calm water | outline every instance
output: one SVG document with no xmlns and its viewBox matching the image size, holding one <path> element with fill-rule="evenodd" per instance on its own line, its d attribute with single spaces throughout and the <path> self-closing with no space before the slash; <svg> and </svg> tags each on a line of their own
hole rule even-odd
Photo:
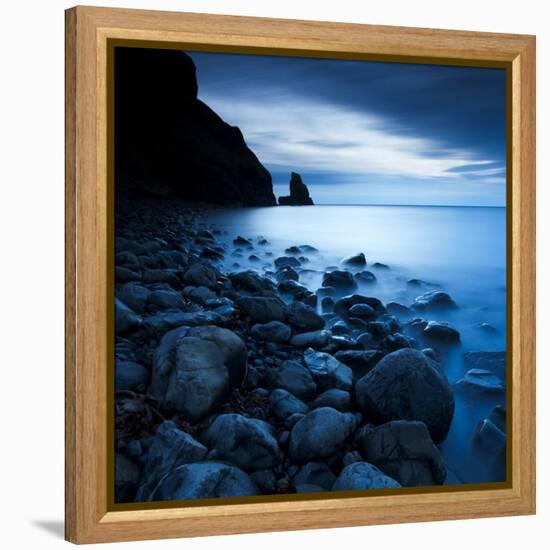
<svg viewBox="0 0 550 550">
<path fill-rule="evenodd" d="M 250 268 L 260 271 L 273 270 L 273 259 L 284 254 L 284 249 L 292 245 L 310 244 L 320 252 L 307 254 L 310 262 L 304 265 L 309 271 L 300 275 L 300 281 L 314 291 L 321 285 L 322 272 L 329 266 L 337 266 L 343 257 L 364 251 L 369 269 L 375 261 L 390 265 L 390 270 L 374 270 L 378 281 L 359 290 L 363 294 L 379 297 L 385 302 L 395 301 L 408 305 L 424 290 L 410 288 L 406 281 L 412 278 L 420 279 L 450 293 L 461 308 L 456 312 L 439 315 L 428 315 L 430 319 L 448 321 L 461 332 L 461 346 L 445 356 L 444 367 L 451 383 L 458 380 L 465 371 L 461 354 L 466 351 L 505 351 L 506 308 L 506 208 L 369 206 L 324 206 L 284 207 L 217 210 L 208 214 L 207 221 L 221 230 L 228 246 L 237 234 L 255 241 L 260 235 L 269 240 L 269 246 L 254 246 L 254 252 L 261 261 L 248 261 L 249 251 L 242 257 L 227 256 L 225 263 L 228 270 Z M 449 436 L 442 446 L 442 451 L 453 474 L 462 482 L 474 482 L 498 480 L 502 473 L 492 468 L 487 457 L 481 456 L 471 444 L 471 437 L 477 422 L 490 414 L 497 400 L 471 404 L 457 398 L 455 417 Z M 499 333 L 489 336 L 474 326 L 482 322 L 491 323 Z"/>
</svg>

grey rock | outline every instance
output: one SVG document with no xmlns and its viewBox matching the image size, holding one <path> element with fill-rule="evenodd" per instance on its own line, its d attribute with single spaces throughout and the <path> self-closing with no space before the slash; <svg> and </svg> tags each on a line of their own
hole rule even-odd
<svg viewBox="0 0 550 550">
<path fill-rule="evenodd" d="M 212 290 L 205 286 L 193 287 L 195 286 L 186 286 L 183 291 L 183 295 L 193 301 L 202 305 L 206 305 L 210 301 L 214 300 L 217 298 L 216 294 Z"/>
<path fill-rule="evenodd" d="M 115 361 L 115 391 L 132 390 L 144 391 L 149 384 L 150 378 L 149 371 L 144 366 L 132 361 Z"/>
<path fill-rule="evenodd" d="M 376 316 L 376 312 L 374 310 L 371 306 L 365 303 L 358 303 L 360 304 L 355 304 L 350 307 L 348 311 L 348 315 L 354 317 L 367 320 L 371 319 Z"/>
<path fill-rule="evenodd" d="M 452 310 L 458 307 L 454 300 L 446 293 L 441 291 L 433 290 L 425 293 L 417 297 L 410 308 L 416 311 L 423 311 Z"/>
<path fill-rule="evenodd" d="M 164 290 L 156 290 L 151 292 L 149 296 L 148 303 L 153 306 L 162 309 L 180 309 L 184 307 L 184 303 L 182 298 L 180 294 L 174 291 Z"/>
<path fill-rule="evenodd" d="M 305 463 L 315 459 L 328 457 L 341 450 L 347 440 L 353 433 L 357 426 L 356 418 L 350 413 L 342 413 L 328 407 L 323 407 L 314 410 L 298 421 L 292 429 L 288 449 L 290 458 L 297 463 Z"/>
<path fill-rule="evenodd" d="M 438 343 L 448 345 L 460 343 L 460 333 L 447 323 L 442 323 L 431 320 L 423 331 L 423 336 L 428 339 Z"/>
<path fill-rule="evenodd" d="M 357 284 L 353 276 L 350 272 L 339 270 L 335 270 L 333 271 L 327 272 L 323 275 L 323 279 L 322 286 L 327 287 L 333 287 L 339 289 L 352 289 L 356 288 Z"/>
<path fill-rule="evenodd" d="M 187 464 L 180 466 L 165 476 L 159 483 L 149 499 L 151 501 L 200 499 L 258 495 L 259 491 L 248 475 L 238 468 L 230 465 L 216 462 L 203 462 L 199 463 Z"/>
<path fill-rule="evenodd" d="M 255 324 L 250 331 L 250 335 L 257 340 L 279 343 L 286 343 L 290 339 L 292 331 L 289 326 L 279 321 L 272 321 L 262 324 Z"/>
<path fill-rule="evenodd" d="M 329 407 L 333 408 L 341 412 L 348 412 L 351 408 L 351 395 L 349 392 L 336 388 L 332 388 L 324 392 L 317 397 L 312 404 L 312 408 Z"/>
<path fill-rule="evenodd" d="M 496 352 L 468 352 L 463 354 L 464 361 L 468 368 L 476 368 L 491 371 L 504 380 L 506 376 L 506 352 L 502 351 L 498 351 Z"/>
<path fill-rule="evenodd" d="M 193 327 L 207 325 L 224 325 L 227 321 L 226 317 L 214 311 L 204 311 L 186 312 L 175 310 L 166 310 L 150 315 L 144 317 L 142 326 L 147 333 L 154 336 L 161 336 L 170 330 L 184 326 Z"/>
<path fill-rule="evenodd" d="M 217 286 L 217 271 L 208 263 L 201 261 L 193 264 L 184 272 L 184 279 L 186 283 L 196 286 L 205 286 L 211 289 L 215 289 Z"/>
<path fill-rule="evenodd" d="M 366 462 L 356 462 L 349 465 L 344 468 L 335 482 L 332 491 L 364 490 L 373 489 L 398 488 L 401 487 L 399 483 L 386 475 L 373 465 Z"/>
<path fill-rule="evenodd" d="M 116 295 L 124 304 L 137 313 L 144 313 L 148 299 L 151 291 L 145 287 L 135 282 L 124 283 L 121 288 L 116 291 Z"/>
<path fill-rule="evenodd" d="M 354 463 L 363 462 L 363 459 L 361 455 L 358 451 L 350 451 L 344 455 L 342 459 L 342 463 L 345 467 L 349 465 Z"/>
<path fill-rule="evenodd" d="M 364 296 L 357 294 L 353 294 L 340 298 L 335 305 L 334 312 L 341 317 L 345 319 L 347 318 L 349 309 L 354 305 L 359 304 L 366 304 L 373 308 L 377 314 L 381 314 L 386 313 L 386 309 L 380 300 L 376 298 Z"/>
<path fill-rule="evenodd" d="M 315 349 L 319 349 L 326 346 L 331 336 L 331 332 L 326 330 L 318 330 L 316 331 L 306 332 L 298 334 L 293 337 L 290 342 L 291 345 L 296 347 L 303 348 L 311 347 Z"/>
<path fill-rule="evenodd" d="M 358 444 L 365 459 L 379 468 L 386 474 L 397 481 L 403 486 L 419 486 L 443 484 L 446 477 L 446 470 L 439 449 L 434 445 L 427 428 L 423 422 L 412 421 L 393 421 L 369 430 L 364 431 L 358 439 Z"/>
<path fill-rule="evenodd" d="M 275 389 L 271 394 L 269 399 L 271 410 L 276 418 L 283 421 L 293 414 L 305 414 L 309 412 L 309 407 L 299 399 L 284 389 Z"/>
<path fill-rule="evenodd" d="M 396 302 L 390 302 L 386 304 L 386 308 L 389 314 L 396 315 L 405 316 L 410 314 L 411 310 L 406 306 Z"/>
<path fill-rule="evenodd" d="M 228 276 L 234 287 L 238 290 L 242 290 L 253 293 L 264 291 L 270 291 L 274 289 L 274 283 L 265 277 L 263 277 L 253 271 L 249 270 L 244 272 L 230 273 Z"/>
<path fill-rule="evenodd" d="M 115 297 L 115 329 L 116 333 L 121 334 L 128 333 L 134 331 L 140 327 L 142 321 L 140 316 L 139 316 L 119 299 Z"/>
<path fill-rule="evenodd" d="M 377 280 L 376 276 L 371 271 L 365 270 L 355 274 L 354 277 L 355 279 L 358 283 L 367 284 L 375 283 Z"/>
<path fill-rule="evenodd" d="M 180 284 L 180 279 L 178 275 L 179 271 L 170 269 L 147 269 L 143 271 L 142 280 L 147 283 L 161 283 L 159 282 L 167 283 L 171 285 L 176 286 Z"/>
<path fill-rule="evenodd" d="M 157 429 L 146 454 L 140 486 L 136 496 L 136 501 L 148 501 L 158 482 L 167 474 L 183 464 L 199 462 L 206 456 L 208 449 L 187 433 L 178 429 L 173 421 L 164 421 Z"/>
<path fill-rule="evenodd" d="M 335 475 L 325 463 L 319 462 L 309 462 L 302 466 L 299 470 L 292 478 L 292 484 L 295 488 L 300 485 L 315 485 L 326 491 L 330 491 L 336 479 Z"/>
<path fill-rule="evenodd" d="M 367 264 L 365 256 L 365 254 L 361 252 L 355 255 L 344 258 L 341 262 L 342 264 L 357 267 L 361 267 L 366 265 Z"/>
<path fill-rule="evenodd" d="M 272 321 L 285 321 L 286 315 L 286 307 L 283 301 L 274 296 L 270 297 L 256 296 L 251 297 L 241 297 L 234 303 L 249 316 L 255 323 L 266 323 Z"/>
<path fill-rule="evenodd" d="M 263 494 L 273 494 L 277 492 L 277 479 L 275 475 L 271 469 L 263 469 L 250 473 L 249 476 L 254 483 Z"/>
<path fill-rule="evenodd" d="M 319 316 L 313 308 L 299 301 L 293 301 L 288 307 L 288 321 L 290 325 L 301 331 L 315 331 L 323 328 L 325 323 L 322 317 Z"/>
<path fill-rule="evenodd" d="M 141 280 L 141 274 L 128 268 L 121 266 L 115 266 L 115 282 L 125 283 L 139 281 Z"/>
<path fill-rule="evenodd" d="M 485 419 L 480 422 L 476 429 L 475 438 L 479 445 L 487 452 L 494 455 L 505 452 L 506 448 L 506 434 L 489 419 Z"/>
<path fill-rule="evenodd" d="M 190 420 L 195 421 L 208 414 L 227 392 L 242 381 L 246 374 L 247 350 L 242 340 L 233 331 L 213 326 L 189 328 L 184 327 L 168 332 L 162 339 L 153 357 L 151 393 L 159 402 L 163 408 L 177 410 Z"/>
<path fill-rule="evenodd" d="M 285 361 L 276 371 L 273 382 L 273 386 L 285 389 L 300 399 L 310 399 L 315 396 L 317 390 L 317 386 L 309 370 L 298 362 L 294 361 Z"/>
<path fill-rule="evenodd" d="M 279 270 L 286 267 L 290 267 L 294 268 L 300 266 L 300 263 L 298 259 L 292 256 L 284 256 L 275 259 L 274 262 L 275 267 Z"/>
<path fill-rule="evenodd" d="M 218 416 L 202 434 L 201 439 L 210 449 L 210 456 L 215 456 L 217 460 L 227 461 L 246 471 L 250 471 L 275 467 L 282 459 L 282 454 L 276 439 L 276 433 L 273 427 L 268 423 L 258 419 L 248 418 L 239 414 L 230 413 Z"/>
<path fill-rule="evenodd" d="M 313 378 L 320 388 L 326 390 L 326 389 L 337 388 L 348 391 L 352 389 L 353 385 L 353 374 L 351 369 L 331 355 L 323 352 L 318 352 L 310 348 L 304 352 L 304 360 Z"/>
<path fill-rule="evenodd" d="M 499 377 L 490 371 L 476 368 L 468 370 L 462 379 L 455 383 L 454 387 L 457 391 L 473 393 L 479 394 L 484 393 L 500 393 L 504 391 L 505 387 Z"/>
<path fill-rule="evenodd" d="M 433 440 L 437 443 L 446 438 L 454 412 L 454 397 L 449 383 L 437 364 L 420 351 L 411 349 L 402 349 L 387 355 L 369 372 L 356 382 L 355 391 L 357 401 L 362 411 L 371 419 L 378 423 L 388 422 L 394 420 L 418 420 L 426 424 Z"/>
</svg>

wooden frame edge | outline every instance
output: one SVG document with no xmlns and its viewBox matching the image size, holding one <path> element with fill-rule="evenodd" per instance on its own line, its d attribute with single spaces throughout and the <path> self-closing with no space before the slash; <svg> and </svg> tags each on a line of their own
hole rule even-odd
<svg viewBox="0 0 550 550">
<path fill-rule="evenodd" d="M 66 257 L 65 261 L 66 283 L 66 379 L 65 495 L 66 539 L 75 543 L 85 543 L 345 526 L 528 514 L 536 511 L 535 472 L 535 37 L 522 35 L 507 35 L 314 22 L 83 7 L 79 6 L 66 11 Z M 203 37 L 203 43 L 217 35 L 217 44 L 251 42 L 270 48 L 281 29 L 297 24 L 307 30 L 310 52 L 323 45 L 341 52 L 354 46 L 332 34 L 323 43 L 316 33 L 322 34 L 334 26 L 355 32 L 371 31 L 364 50 L 378 29 L 382 38 L 375 45 L 381 55 L 388 52 L 388 42 L 401 36 L 401 46 L 391 49 L 390 56 L 410 47 L 402 45 L 410 39 L 416 46 L 415 53 L 435 56 L 435 42 L 429 48 L 420 44 L 435 35 L 439 50 L 460 61 L 469 50 L 474 60 L 491 59 L 511 63 L 513 78 L 513 169 L 512 186 L 514 213 L 512 257 L 514 303 L 513 310 L 514 336 L 513 486 L 509 490 L 423 494 L 403 495 L 327 500 L 225 505 L 204 507 L 115 512 L 107 512 L 103 474 L 105 442 L 101 436 L 103 414 L 97 388 L 106 391 L 101 376 L 102 338 L 97 326 L 101 311 L 101 284 L 106 281 L 100 240 L 105 237 L 102 222 L 106 215 L 103 193 L 97 188 L 105 158 L 100 155 L 104 137 L 99 128 L 103 122 L 97 106 L 105 87 L 98 77 L 102 39 L 116 30 L 141 38 L 166 30 L 168 39 Z M 448 44 L 451 37 L 460 37 L 461 47 L 450 53 Z M 186 29 L 185 18 L 203 22 L 195 30 Z M 260 21 L 271 29 L 272 36 L 253 29 Z M 227 23 L 228 32 L 221 37 L 214 29 Z M 297 40 L 282 38 L 283 46 L 292 46 Z M 340 510 L 346 514 L 326 514 Z M 441 49 L 442 38 L 447 50 Z"/>
</svg>

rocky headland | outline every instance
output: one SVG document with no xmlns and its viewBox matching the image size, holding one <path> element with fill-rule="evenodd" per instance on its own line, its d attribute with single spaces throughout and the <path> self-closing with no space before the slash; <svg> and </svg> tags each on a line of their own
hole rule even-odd
<svg viewBox="0 0 550 550">
<path fill-rule="evenodd" d="M 466 375 L 455 384 L 449 384 L 444 367 L 445 352 L 459 345 L 460 333 L 440 317 L 461 307 L 442 289 L 425 289 L 423 281 L 411 280 L 408 285 L 419 290 L 413 303 L 384 303 L 376 297 L 377 275 L 392 268 L 358 253 L 323 271 L 321 286 L 310 289 L 304 281 L 308 258 L 318 253 L 310 244 L 297 242 L 280 258 L 270 252 L 269 235 L 241 234 L 228 243 L 218 228 L 204 221 L 209 206 L 161 197 L 145 199 L 127 192 L 117 203 L 115 230 L 115 490 L 117 502 L 168 500 L 407 487 L 460 483 L 446 465 L 441 450 L 454 418 L 456 398 L 473 402 L 505 392 L 505 353 L 465 353 Z M 506 439 L 506 410 L 496 406 L 491 415 L 480 420 L 472 444 L 479 447 L 488 461 L 504 462 Z M 261 256 L 271 268 L 250 270 L 228 269 L 226 259 L 239 255 Z"/>
</svg>

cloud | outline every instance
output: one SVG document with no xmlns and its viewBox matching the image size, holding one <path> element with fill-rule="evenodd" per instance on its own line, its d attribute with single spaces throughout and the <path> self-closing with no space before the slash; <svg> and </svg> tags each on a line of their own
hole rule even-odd
<svg viewBox="0 0 550 550">
<path fill-rule="evenodd" d="M 329 173 L 352 176 L 369 175 L 426 179 L 436 178 L 477 181 L 491 183 L 505 181 L 504 168 L 489 158 L 479 158 L 474 151 L 449 147 L 444 143 L 429 137 L 431 128 L 422 128 L 422 135 L 413 134 L 419 129 L 403 128 L 391 119 L 363 110 L 359 110 L 317 99 L 306 100 L 302 96 L 278 90 L 268 96 L 248 94 L 245 100 L 218 94 L 201 94 L 201 98 L 230 124 L 240 127 L 248 144 L 263 163 L 273 170 L 293 170 L 305 172 Z"/>
</svg>

